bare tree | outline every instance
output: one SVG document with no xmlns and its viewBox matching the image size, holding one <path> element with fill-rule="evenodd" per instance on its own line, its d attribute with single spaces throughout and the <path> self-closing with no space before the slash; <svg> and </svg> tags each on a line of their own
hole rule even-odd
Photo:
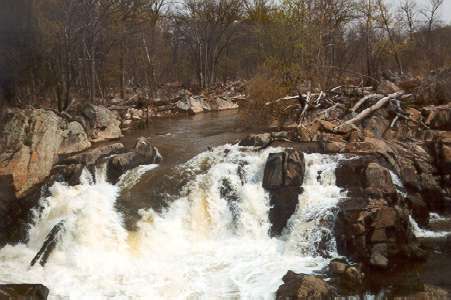
<svg viewBox="0 0 451 300">
<path fill-rule="evenodd" d="M 379 11 L 379 15 L 381 24 L 385 31 L 387 35 L 391 45 L 393 56 L 397 65 L 399 73 L 401 74 L 403 73 L 403 69 L 401 60 L 400 56 L 395 39 L 394 31 L 393 26 L 393 19 L 390 14 L 384 2 L 384 0 L 377 0 L 377 3 Z"/>
<path fill-rule="evenodd" d="M 417 9 L 415 0 L 403 0 L 400 7 L 401 13 L 402 13 L 408 28 L 409 36 L 410 40 L 413 40 L 413 35 L 415 31 Z"/>
<path fill-rule="evenodd" d="M 429 0 L 429 5 L 420 11 L 423 16 L 425 17 L 426 21 L 426 26 L 428 33 L 432 32 L 433 27 L 437 21 L 438 15 L 439 10 L 442 5 L 444 1 L 445 0 Z"/>
<path fill-rule="evenodd" d="M 184 42 L 188 45 L 198 76 L 199 82 L 201 87 L 207 87 L 215 82 L 216 78 L 216 69 L 227 48 L 229 47 L 236 36 L 238 27 L 236 26 L 242 16 L 243 0 L 185 0 L 183 7 L 180 11 L 176 19 L 177 26 L 181 29 Z"/>
</svg>

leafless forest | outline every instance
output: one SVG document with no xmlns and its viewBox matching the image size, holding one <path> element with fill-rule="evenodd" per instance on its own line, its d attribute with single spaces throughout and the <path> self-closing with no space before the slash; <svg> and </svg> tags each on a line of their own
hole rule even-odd
<svg viewBox="0 0 451 300">
<path fill-rule="evenodd" d="M 394 5 L 383 0 L 183 0 L 176 2 L 168 0 L 3 0 L 0 14 L 1 26 L 0 55 L 2 95 L 7 106 L 41 106 L 65 111 L 75 101 L 101 102 L 114 94 L 124 98 L 138 88 L 151 100 L 162 85 L 173 84 L 199 90 L 230 80 L 243 79 L 250 80 L 251 91 L 266 89 L 265 95 L 281 96 L 306 84 L 323 91 L 343 83 L 370 84 L 386 76 L 423 76 L 430 71 L 451 65 L 451 27 L 439 19 L 443 0 L 433 0 L 421 5 L 413 0 L 403 0 Z"/>
</svg>

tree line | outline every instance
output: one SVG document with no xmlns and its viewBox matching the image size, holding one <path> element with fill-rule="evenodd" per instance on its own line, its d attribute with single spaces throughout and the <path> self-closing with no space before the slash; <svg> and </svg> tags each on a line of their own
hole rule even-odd
<svg viewBox="0 0 451 300">
<path fill-rule="evenodd" d="M 132 90 L 140 89 L 148 99 L 154 98 L 161 84 L 175 82 L 188 87 L 204 89 L 223 81 L 263 76 L 286 87 L 292 88 L 308 82 L 326 88 L 343 81 L 358 78 L 364 83 L 370 83 L 390 72 L 394 74 L 424 74 L 430 70 L 451 65 L 451 27 L 440 20 L 440 11 L 444 0 L 430 0 L 422 6 L 413 0 L 403 0 L 394 5 L 382 0 L 184 0 L 175 2 L 171 0 L 3 0 L 0 6 L 0 85 L 2 101 L 8 105 L 47 105 L 62 111 L 67 110 L 75 100 L 96 102 L 101 101 L 114 94 L 126 99 Z"/>
</svg>

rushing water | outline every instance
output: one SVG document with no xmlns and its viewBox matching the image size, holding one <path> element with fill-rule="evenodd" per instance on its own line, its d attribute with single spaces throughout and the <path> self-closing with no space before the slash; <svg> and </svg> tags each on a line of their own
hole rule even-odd
<svg viewBox="0 0 451 300">
<path fill-rule="evenodd" d="M 261 185 L 264 167 L 268 153 L 282 150 L 271 148 L 258 152 L 234 145 L 224 145 L 199 154 L 178 168 L 192 175 L 180 191 L 179 196 L 160 212 L 142 208 L 136 231 L 127 231 L 121 214 L 114 205 L 121 189 L 131 188 L 143 174 L 156 171 L 160 167 L 153 165 L 140 167 L 124 175 L 116 186 L 105 182 L 102 168 L 97 169 L 95 181 L 88 172 L 83 172 L 82 185 L 70 186 L 58 183 L 50 188 L 50 196 L 41 200 L 43 208 L 35 217 L 34 224 L 29 230 L 30 238 L 29 243 L 6 247 L 0 250 L 0 282 L 19 282 L 42 283 L 49 287 L 53 299 L 272 299 L 287 269 L 308 274 L 324 267 L 329 260 L 319 254 L 335 256 L 335 240 L 326 238 L 321 253 L 318 248 L 324 236 L 331 236 L 333 225 L 334 208 L 342 195 L 340 189 L 335 186 L 335 166 L 340 157 L 306 153 L 306 173 L 303 187 L 305 191 L 299 198 L 299 205 L 289 222 L 289 227 L 280 238 L 271 238 L 268 234 L 270 225 L 268 221 L 269 197 Z M 61 220 L 65 220 L 65 229 L 60 235 L 58 244 L 45 266 L 29 267 L 29 263 L 38 250 L 51 228 Z M 224 188 L 228 188 L 230 197 L 221 192 Z"/>
</svg>

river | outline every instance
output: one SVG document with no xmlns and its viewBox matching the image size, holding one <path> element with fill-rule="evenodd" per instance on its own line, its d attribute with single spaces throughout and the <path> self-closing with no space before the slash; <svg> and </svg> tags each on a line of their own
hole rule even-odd
<svg viewBox="0 0 451 300">
<path fill-rule="evenodd" d="M 232 142 L 259 128 L 242 126 L 239 114 L 232 112 L 223 112 L 173 119 L 154 120 L 150 128 L 131 132 L 122 141 L 131 146 L 138 136 L 150 136 L 164 158 L 161 164 L 141 166 L 124 174 L 117 185 L 113 185 L 105 181 L 105 166 L 98 165 L 94 177 L 86 170 L 82 173 L 80 186 L 73 186 L 57 183 L 50 188 L 50 196 L 41 199 L 41 209 L 35 211 L 34 221 L 29 230 L 30 240 L 26 243 L 0 248 L 0 283 L 42 283 L 50 289 L 50 299 L 273 299 L 282 277 L 289 270 L 305 273 L 314 273 L 326 267 L 330 259 L 337 256 L 334 238 L 323 241 L 323 235 L 332 236 L 337 203 L 346 194 L 335 185 L 335 167 L 343 157 L 339 155 L 305 154 L 306 171 L 298 206 L 280 237 L 270 237 L 268 215 L 270 207 L 268 194 L 262 187 L 263 170 L 269 153 L 284 149 L 270 147 L 260 152 L 248 147 L 240 147 Z M 58 235 L 58 243 L 45 266 L 36 265 L 30 268 L 30 263 L 51 229 L 60 222 L 64 222 L 64 229 Z"/>
</svg>

